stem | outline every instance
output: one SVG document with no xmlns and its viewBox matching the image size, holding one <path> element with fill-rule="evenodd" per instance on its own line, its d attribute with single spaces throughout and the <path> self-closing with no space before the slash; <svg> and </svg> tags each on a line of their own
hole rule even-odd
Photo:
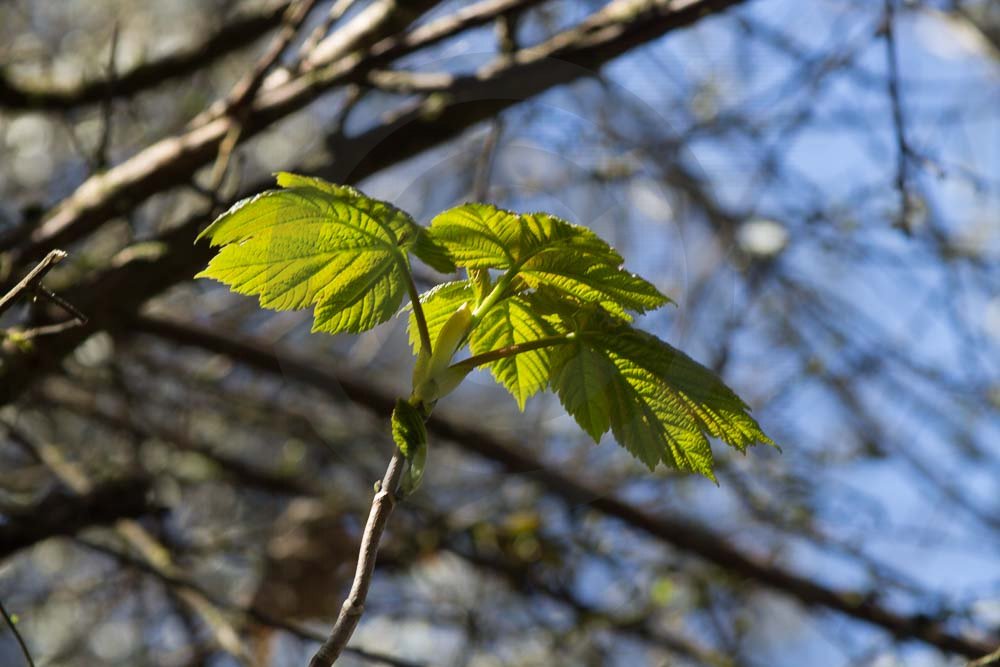
<svg viewBox="0 0 1000 667">
<path fill-rule="evenodd" d="M 449 368 L 467 368 L 471 369 L 494 361 L 537 349 L 570 343 L 577 337 L 573 333 L 563 335 L 548 337 L 522 343 L 518 343 L 470 357 L 454 364 Z"/>
<path fill-rule="evenodd" d="M 16 640 L 19 645 L 26 662 L 31 667 L 36 667 L 26 643 L 16 626 L 12 618 L 4 607 L 2 601 L 0 601 L 0 615 L 2 615 L 6 623 L 14 635 Z"/>
<path fill-rule="evenodd" d="M 498 280 L 492 291 L 486 297 L 475 309 L 472 314 L 473 323 L 471 328 L 474 328 L 483 314 L 495 305 L 504 295 L 504 293 L 513 281 L 520 269 L 519 265 L 510 268 L 503 276 L 501 276 Z"/>
<path fill-rule="evenodd" d="M 355 575 L 350 592 L 328 637 L 309 663 L 309 667 L 331 667 L 345 648 L 363 613 L 365 600 L 370 586 L 375 564 L 378 546 L 387 521 L 396 501 L 395 493 L 401 478 L 404 467 L 404 457 L 397 447 L 389 463 L 379 489 L 374 498 L 366 526 L 362 538 Z"/>
<path fill-rule="evenodd" d="M 411 272 L 404 257 L 403 264 L 403 268 L 407 281 L 407 287 L 410 299 L 417 325 L 422 347 L 426 352 L 428 356 L 432 354 L 432 347 L 428 328 L 416 286 Z"/>
</svg>

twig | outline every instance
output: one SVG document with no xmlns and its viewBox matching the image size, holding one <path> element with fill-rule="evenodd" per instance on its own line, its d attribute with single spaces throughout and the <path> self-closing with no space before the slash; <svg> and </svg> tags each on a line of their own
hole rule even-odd
<svg viewBox="0 0 1000 667">
<path fill-rule="evenodd" d="M 492 123 L 491 128 L 484 141 L 475 172 L 473 187 L 473 201 L 482 201 L 486 199 L 488 194 L 500 136 L 503 131 L 503 120 L 498 117 Z"/>
<path fill-rule="evenodd" d="M 1000 665 L 1000 647 L 997 650 L 980 658 L 967 663 L 966 667 L 991 667 L 996 665 Z"/>
<path fill-rule="evenodd" d="M 114 98 L 117 74 L 116 61 L 120 33 L 119 28 L 119 23 L 115 22 L 112 33 L 109 57 L 107 65 L 106 94 L 101 103 L 101 110 L 102 126 L 100 138 L 96 148 L 93 163 L 95 170 L 99 171 L 105 169 L 109 165 L 108 150 L 110 146 L 113 122 Z"/>
<path fill-rule="evenodd" d="M 380 486 L 373 500 L 368 520 L 363 534 L 356 571 L 350 592 L 328 637 L 309 663 L 309 667 L 330 667 L 344 650 L 364 611 L 364 604 L 370 585 L 375 564 L 379 542 L 390 514 L 396 503 L 395 493 L 404 469 L 404 459 L 398 448 L 391 458 Z"/>
<path fill-rule="evenodd" d="M 284 53 L 306 18 L 315 6 L 318 0 L 300 0 L 300 2 L 290 5 L 284 15 L 282 28 L 272 41 L 265 52 L 256 63 L 253 69 L 239 82 L 234 87 L 227 99 L 226 105 L 228 114 L 247 105 L 259 89 L 263 82 L 266 75 Z"/>
<path fill-rule="evenodd" d="M 216 191 L 221 186 L 234 149 L 241 136 L 249 107 L 269 71 L 285 52 L 303 22 L 319 0 L 302 0 L 289 6 L 284 15 L 282 28 L 272 41 L 265 52 L 258 60 L 251 71 L 236 84 L 227 96 L 221 115 L 229 115 L 233 120 L 219 147 L 218 154 L 211 173 L 209 190 Z"/>
<path fill-rule="evenodd" d="M 64 310 L 75 318 L 77 324 L 84 325 L 89 321 L 88 317 L 71 303 L 39 283 L 35 288 L 35 293 L 39 296 L 43 297 Z"/>
<path fill-rule="evenodd" d="M 0 298 L 0 315 L 7 311 L 22 294 L 33 291 L 43 278 L 53 267 L 67 256 L 66 252 L 57 249 L 51 251 L 16 285 L 5 295 Z"/>
<path fill-rule="evenodd" d="M 887 85 L 892 111 L 893 122 L 897 147 L 897 164 L 895 181 L 900 199 L 900 211 L 897 226 L 909 233 L 911 207 L 908 186 L 908 169 L 911 150 L 905 135 L 905 124 L 899 84 L 899 68 L 894 29 L 895 11 L 894 0 L 885 0 L 884 32 L 888 73 Z"/>
<path fill-rule="evenodd" d="M 22 653 L 29 667 L 36 667 L 28 648 L 13 619 L 8 613 L 0 599 L 0 615 L 3 616 L 6 623 L 14 635 L 20 647 Z"/>
<path fill-rule="evenodd" d="M 299 71 L 303 60 L 309 56 L 309 55 L 326 36 L 332 28 L 335 23 L 345 14 L 357 0 L 336 0 L 328 12 L 322 23 L 315 28 L 313 32 L 309 35 L 300 48 L 297 60 L 295 64 L 292 68 L 293 71 Z"/>
</svg>

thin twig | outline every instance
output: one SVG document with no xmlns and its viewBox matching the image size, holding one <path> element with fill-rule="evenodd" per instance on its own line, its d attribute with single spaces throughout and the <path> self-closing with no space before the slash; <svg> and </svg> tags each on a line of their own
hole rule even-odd
<svg viewBox="0 0 1000 667">
<path fill-rule="evenodd" d="M 250 71 L 232 89 L 224 102 L 223 110 L 220 115 L 229 115 L 233 120 L 220 145 L 210 178 L 210 190 L 215 191 L 221 186 L 234 149 L 241 136 L 245 117 L 254 98 L 264 81 L 267 74 L 285 52 L 304 21 L 319 0 L 302 0 L 289 6 L 284 15 L 282 28 Z"/>
<path fill-rule="evenodd" d="M 74 319 L 58 323 L 36 327 L 20 331 L 16 331 L 16 334 L 12 334 L 15 338 L 26 341 L 46 336 L 53 335 L 81 326 L 82 323 L 78 320 Z"/>
<path fill-rule="evenodd" d="M 226 105 L 227 114 L 246 106 L 252 99 L 262 84 L 267 74 L 284 53 L 306 18 L 319 0 L 302 0 L 288 7 L 283 18 L 282 28 L 269 45 L 265 52 L 256 63 L 253 69 L 239 82 L 234 87 L 227 98 Z"/>
<path fill-rule="evenodd" d="M 2 615 L 6 623 L 14 635 L 20 647 L 22 653 L 29 667 L 36 667 L 25 641 L 17 628 L 13 619 L 9 614 L 3 605 L 2 600 L 0 600 L 0 615 Z"/>
<path fill-rule="evenodd" d="M 897 150 L 897 164 L 895 181 L 900 199 L 900 209 L 898 225 L 904 231 L 910 231 L 911 202 L 909 197 L 908 178 L 909 160 L 912 152 L 906 138 L 904 116 L 899 83 L 899 67 L 894 28 L 895 14 L 894 0 L 885 0 L 884 32 L 888 73 L 887 82 L 888 94 L 890 99 Z"/>
<path fill-rule="evenodd" d="M 316 46 L 325 38 L 332 28 L 343 16 L 357 0 L 336 0 L 328 12 L 321 24 L 317 26 L 300 47 L 296 62 L 291 69 L 294 71 L 299 71 L 303 60 L 308 57 L 311 52 L 315 50 Z"/>
<path fill-rule="evenodd" d="M 500 136 L 503 131 L 503 120 L 498 117 L 493 120 L 491 128 L 483 144 L 476 168 L 473 186 L 473 201 L 482 201 L 487 198 Z"/>
<path fill-rule="evenodd" d="M 990 667 L 1000 665 L 1000 647 L 997 650 L 981 658 L 968 662 L 966 667 Z"/>
<path fill-rule="evenodd" d="M 52 250 L 16 285 L 5 295 L 0 298 L 0 315 L 7 311 L 19 297 L 27 292 L 32 292 L 48 272 L 58 263 L 66 257 L 67 253 L 61 250 Z"/>
<path fill-rule="evenodd" d="M 111 138 L 113 122 L 114 99 L 117 76 L 116 60 L 120 33 L 119 23 L 115 22 L 112 33 L 109 57 L 107 65 L 106 93 L 104 98 L 101 102 L 101 115 L 102 121 L 100 138 L 92 162 L 95 172 L 105 169 L 109 163 L 108 154 Z"/>
<path fill-rule="evenodd" d="M 344 650 L 361 617 L 374 570 L 379 542 L 390 514 L 395 505 L 396 499 L 395 493 L 402 475 L 405 459 L 397 447 L 390 461 L 380 486 L 374 497 L 368 520 L 363 534 L 356 571 L 350 592 L 328 637 L 309 663 L 309 667 L 330 667 Z"/>
<path fill-rule="evenodd" d="M 86 324 L 90 319 L 71 303 L 57 294 L 40 284 L 35 286 L 35 293 L 61 308 L 69 314 L 74 317 L 78 324 L 82 325 Z"/>
</svg>

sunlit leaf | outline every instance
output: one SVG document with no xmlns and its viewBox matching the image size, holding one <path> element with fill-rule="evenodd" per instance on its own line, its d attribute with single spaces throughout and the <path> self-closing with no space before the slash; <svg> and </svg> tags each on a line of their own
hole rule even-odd
<svg viewBox="0 0 1000 667">
<path fill-rule="evenodd" d="M 741 451 L 756 443 L 773 444 L 750 415 L 746 405 L 714 373 L 658 338 L 606 317 L 592 317 L 574 336 L 572 343 L 553 349 L 551 384 L 566 409 L 595 440 L 610 430 L 618 442 L 651 469 L 661 462 L 682 470 L 698 472 L 714 480 L 712 454 L 707 436 L 713 436 Z"/>
<path fill-rule="evenodd" d="M 538 314 L 529 301 L 516 296 L 504 300 L 486 314 L 477 328 L 473 330 L 470 339 L 470 349 L 474 355 L 556 335 L 555 329 Z M 494 361 L 488 365 L 496 380 L 509 390 L 523 411 L 526 399 L 545 388 L 548 382 L 551 348 L 541 348 Z"/>
</svg>

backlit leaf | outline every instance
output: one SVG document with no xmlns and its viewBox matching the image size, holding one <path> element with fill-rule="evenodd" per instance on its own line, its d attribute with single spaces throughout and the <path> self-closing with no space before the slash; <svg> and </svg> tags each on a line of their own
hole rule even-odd
<svg viewBox="0 0 1000 667">
<path fill-rule="evenodd" d="M 403 271 L 406 262 L 397 233 L 408 233 L 407 221 L 353 190 L 327 184 L 323 188 L 300 184 L 283 190 L 270 191 L 236 204 L 202 233 L 215 245 L 225 246 L 198 277 L 210 277 L 229 285 L 235 292 L 258 296 L 263 307 L 278 310 L 298 309 L 315 306 L 313 330 L 331 333 L 364 331 L 388 319 L 398 309 L 407 287 Z"/>
<path fill-rule="evenodd" d="M 698 472 L 714 480 L 712 454 L 707 436 L 714 436 L 741 451 L 756 443 L 773 443 L 749 414 L 746 405 L 713 373 L 668 344 L 651 335 L 605 317 L 592 318 L 576 333 L 572 343 L 553 349 L 551 384 L 566 409 L 595 440 L 610 429 L 618 442 L 651 469 L 661 462 L 682 470 Z"/>
<path fill-rule="evenodd" d="M 537 313 L 530 302 L 520 297 L 515 296 L 504 300 L 487 312 L 477 328 L 472 331 L 470 338 L 470 349 L 474 355 L 556 335 L 556 330 Z M 552 348 L 540 348 L 497 360 L 488 364 L 496 380 L 509 390 L 523 411 L 526 399 L 547 386 Z"/>
</svg>

